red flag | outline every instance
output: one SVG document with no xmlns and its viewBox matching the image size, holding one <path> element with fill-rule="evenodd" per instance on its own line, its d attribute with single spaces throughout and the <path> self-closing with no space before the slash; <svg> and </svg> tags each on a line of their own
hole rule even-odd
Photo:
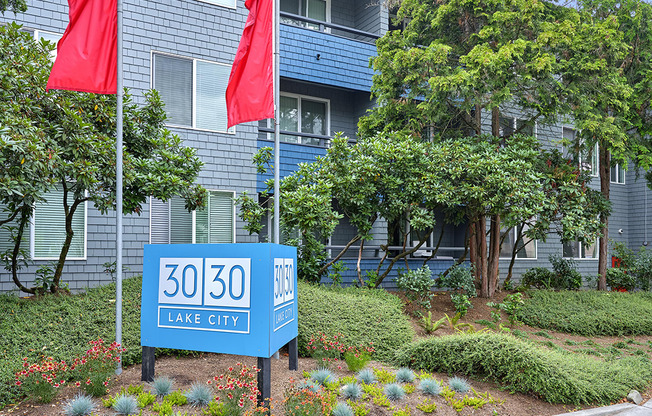
<svg viewBox="0 0 652 416">
<path fill-rule="evenodd" d="M 245 5 L 249 11 L 248 16 L 232 68 L 226 92 L 226 102 L 229 128 L 240 123 L 259 120 L 274 117 L 273 42 L 273 0 L 246 0 Z"/>
<path fill-rule="evenodd" d="M 47 89 L 54 89 L 71 90 L 103 94 L 116 94 L 117 90 L 117 0 L 69 0 L 69 24 L 57 46 L 57 56 L 47 83 Z"/>
</svg>

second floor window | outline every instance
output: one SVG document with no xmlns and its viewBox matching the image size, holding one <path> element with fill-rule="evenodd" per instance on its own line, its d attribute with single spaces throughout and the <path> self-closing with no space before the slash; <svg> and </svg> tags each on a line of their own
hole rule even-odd
<svg viewBox="0 0 652 416">
<path fill-rule="evenodd" d="M 287 131 L 325 136 L 329 134 L 329 102 L 321 100 L 293 95 L 282 95 L 280 98 L 280 129 Z M 320 145 L 322 139 L 311 137 L 307 137 L 299 135 L 281 135 L 281 140 L 286 142 L 316 145 Z"/>
<path fill-rule="evenodd" d="M 625 184 L 625 177 L 626 173 L 625 170 L 620 164 L 616 163 L 615 165 L 611 167 L 610 180 L 613 183 L 621 184 Z"/>
<path fill-rule="evenodd" d="M 280 0 L 280 8 L 282 12 L 286 12 L 316 20 L 326 22 L 330 21 L 329 5 L 329 1 L 325 0 Z M 310 28 L 313 29 L 319 29 L 318 25 L 297 21 L 293 19 L 282 18 L 282 23 L 288 23 Z"/>
<path fill-rule="evenodd" d="M 223 132 L 227 132 L 227 119 L 225 93 L 231 68 L 227 65 L 176 56 L 154 53 L 153 58 L 153 88 L 158 91 L 165 105 L 165 110 L 168 118 L 167 123 L 171 125 Z"/>
</svg>

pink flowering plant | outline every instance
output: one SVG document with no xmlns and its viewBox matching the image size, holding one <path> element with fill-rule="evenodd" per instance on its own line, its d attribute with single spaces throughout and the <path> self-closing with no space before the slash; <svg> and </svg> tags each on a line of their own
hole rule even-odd
<svg viewBox="0 0 652 416">
<path fill-rule="evenodd" d="M 311 357 L 321 361 L 321 366 L 325 368 L 335 365 L 338 369 L 342 369 L 341 361 L 343 357 L 346 362 L 348 369 L 352 371 L 358 371 L 366 366 L 367 362 L 371 359 L 371 355 L 375 352 L 372 341 L 367 345 L 362 344 L 358 345 L 347 345 L 345 342 L 341 333 L 331 336 L 321 332 L 314 336 L 312 336 L 307 346 Z"/>
<path fill-rule="evenodd" d="M 23 369 L 15 374 L 15 384 L 21 388 L 30 398 L 35 399 L 43 403 L 48 403 L 52 401 L 56 395 L 59 389 L 65 382 L 67 367 L 65 361 L 56 362 L 52 357 L 42 358 L 41 363 L 29 363 L 27 358 L 23 358 Z"/>
<path fill-rule="evenodd" d="M 256 375 L 260 370 L 255 366 L 249 367 L 242 363 L 238 363 L 233 367 L 229 367 L 225 373 L 215 377 L 207 382 L 214 386 L 217 391 L 215 400 L 222 405 L 223 414 L 228 415 L 244 415 L 247 410 L 256 408 L 257 398 L 260 393 L 258 389 Z"/>
<path fill-rule="evenodd" d="M 73 372 L 76 386 L 83 388 L 87 394 L 97 397 L 104 395 L 107 391 L 111 377 L 115 372 L 117 365 L 120 361 L 120 355 L 127 350 L 121 347 L 118 343 L 114 342 L 106 346 L 100 337 L 99 340 L 89 341 L 90 348 L 85 352 L 83 356 L 76 358 L 71 366 Z"/>
</svg>

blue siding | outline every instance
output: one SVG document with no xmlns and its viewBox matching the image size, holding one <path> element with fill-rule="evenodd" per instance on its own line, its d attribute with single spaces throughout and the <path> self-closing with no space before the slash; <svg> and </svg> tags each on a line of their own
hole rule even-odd
<svg viewBox="0 0 652 416">
<path fill-rule="evenodd" d="M 369 67 L 369 58 L 376 55 L 376 49 L 375 45 L 312 30 L 288 25 L 281 25 L 280 36 L 280 73 L 282 77 L 291 78 L 303 81 L 367 92 L 371 89 L 373 71 Z"/>
<path fill-rule="evenodd" d="M 296 170 L 299 163 L 309 163 L 315 161 L 316 157 L 326 155 L 326 149 L 321 147 L 311 146 L 289 143 L 281 143 L 281 147 L 280 158 L 281 162 L 280 167 L 280 174 L 281 178 L 289 175 Z M 264 182 L 273 177 L 273 171 L 269 171 L 267 174 L 257 174 L 257 191 L 260 192 L 266 188 Z M 258 140 L 258 148 L 269 147 L 274 148 L 274 142 L 266 140 Z"/>
</svg>

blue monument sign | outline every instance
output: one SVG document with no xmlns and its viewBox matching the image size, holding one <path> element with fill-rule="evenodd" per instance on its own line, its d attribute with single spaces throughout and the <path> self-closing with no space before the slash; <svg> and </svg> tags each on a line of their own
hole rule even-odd
<svg viewBox="0 0 652 416">
<path fill-rule="evenodd" d="M 298 335 L 296 283 L 296 248 L 274 244 L 177 244 L 173 245 L 146 245 L 144 251 L 141 321 L 141 346 L 160 347 L 262 357 L 267 358 Z"/>
</svg>

